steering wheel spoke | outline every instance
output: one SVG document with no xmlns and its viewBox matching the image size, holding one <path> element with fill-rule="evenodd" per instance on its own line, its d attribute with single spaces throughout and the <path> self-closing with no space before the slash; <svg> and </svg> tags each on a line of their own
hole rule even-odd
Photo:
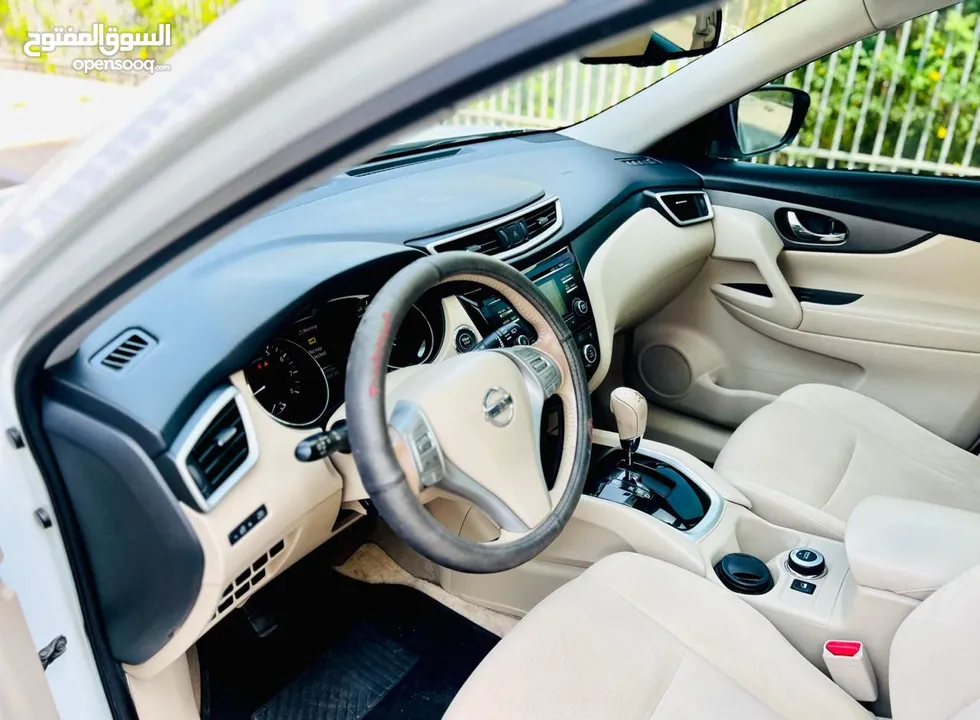
<svg viewBox="0 0 980 720">
<path fill-rule="evenodd" d="M 530 529 L 502 498 L 463 471 L 445 456 L 433 429 L 421 408 L 411 401 L 399 400 L 391 416 L 391 426 L 407 449 L 412 465 L 409 472 L 417 477 L 421 488 L 437 488 L 457 496 L 475 505 L 502 529 L 516 533 L 523 533 Z"/>
</svg>

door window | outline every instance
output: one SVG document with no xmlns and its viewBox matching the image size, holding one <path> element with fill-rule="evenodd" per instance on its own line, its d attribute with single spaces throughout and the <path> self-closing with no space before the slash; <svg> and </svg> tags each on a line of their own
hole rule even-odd
<svg viewBox="0 0 980 720">
<path fill-rule="evenodd" d="M 915 19 L 843 48 L 773 81 L 809 91 L 812 103 L 802 130 L 789 147 L 751 161 L 782 165 L 973 177 L 980 177 L 980 148 L 976 148 L 980 127 L 980 69 L 976 63 L 980 38 L 980 0 L 972 0 Z"/>
</svg>

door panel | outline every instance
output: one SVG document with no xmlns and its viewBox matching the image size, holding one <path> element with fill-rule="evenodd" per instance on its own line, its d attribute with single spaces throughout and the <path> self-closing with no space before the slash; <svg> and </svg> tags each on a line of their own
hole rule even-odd
<svg viewBox="0 0 980 720">
<path fill-rule="evenodd" d="M 55 704 L 24 616 L 17 594 L 0 580 L 0 718 L 32 720 L 57 720 L 58 716 Z"/>
<path fill-rule="evenodd" d="M 710 192 L 723 191 L 770 200 L 805 208 L 809 206 L 823 212 L 842 213 L 925 232 L 946 234 L 980 241 L 980 203 L 975 202 L 978 186 L 976 180 L 883 172 L 831 170 L 808 167 L 792 167 L 720 160 L 705 160 L 691 165 L 703 177 L 705 188 Z"/>
<path fill-rule="evenodd" d="M 725 191 L 709 190 L 708 195 L 714 205 L 743 209 L 762 215 L 775 227 L 787 249 L 814 252 L 841 253 L 891 253 L 910 247 L 931 237 L 934 233 L 893 223 L 876 220 L 812 205 L 813 198 L 807 198 L 805 203 L 795 202 L 791 203 L 781 200 Z M 842 244 L 815 244 L 802 245 L 787 232 L 786 225 L 776 220 L 789 209 L 793 209 L 805 218 L 805 213 L 824 215 L 838 221 L 847 231 L 847 240 Z"/>
<path fill-rule="evenodd" d="M 696 279 L 667 308 L 635 329 L 630 371 L 632 382 L 656 404 L 731 430 L 751 413 L 794 385 L 810 382 L 831 384 L 861 392 L 882 402 L 956 444 L 966 446 L 976 437 L 980 422 L 980 284 L 974 279 L 980 266 L 980 243 L 943 234 L 921 240 L 923 232 L 915 230 L 916 242 L 908 246 L 912 232 L 896 232 L 896 244 L 907 248 L 889 253 L 812 252 L 800 249 L 787 250 L 770 217 L 746 210 L 715 205 L 715 250 Z M 808 207 L 821 207 L 823 200 L 810 196 Z"/>
</svg>

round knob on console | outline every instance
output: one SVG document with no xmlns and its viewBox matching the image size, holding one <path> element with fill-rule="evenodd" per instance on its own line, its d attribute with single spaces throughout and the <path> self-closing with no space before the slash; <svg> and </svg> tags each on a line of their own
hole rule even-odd
<svg viewBox="0 0 980 720">
<path fill-rule="evenodd" d="M 592 364 L 596 361 L 598 356 L 598 352 L 596 348 L 593 344 L 585 344 L 582 349 L 583 356 L 587 364 Z"/>
<path fill-rule="evenodd" d="M 530 341 L 527 335 L 521 333 L 517 338 L 517 344 L 522 346 L 526 346 L 530 345 Z"/>
<path fill-rule="evenodd" d="M 820 552 L 809 548 L 796 548 L 789 552 L 787 563 L 790 570 L 798 575 L 805 577 L 815 577 L 823 575 L 826 571 L 826 565 L 824 557 Z"/>
<path fill-rule="evenodd" d="M 573 308 L 575 312 L 579 315 L 584 315 L 588 312 L 589 308 L 588 304 L 583 298 L 579 298 L 574 300 L 573 304 Z"/>
</svg>

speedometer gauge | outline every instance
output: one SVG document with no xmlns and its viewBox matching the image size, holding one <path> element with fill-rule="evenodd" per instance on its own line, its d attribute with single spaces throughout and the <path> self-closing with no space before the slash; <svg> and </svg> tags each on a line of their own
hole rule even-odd
<svg viewBox="0 0 980 720">
<path fill-rule="evenodd" d="M 245 368 L 245 378 L 255 399 L 269 414 L 281 423 L 292 426 L 310 426 L 322 417 L 327 408 L 329 400 L 329 389 L 325 375 L 316 360 L 301 346 L 289 340 L 276 339 L 267 343 L 256 358 Z"/>
</svg>

